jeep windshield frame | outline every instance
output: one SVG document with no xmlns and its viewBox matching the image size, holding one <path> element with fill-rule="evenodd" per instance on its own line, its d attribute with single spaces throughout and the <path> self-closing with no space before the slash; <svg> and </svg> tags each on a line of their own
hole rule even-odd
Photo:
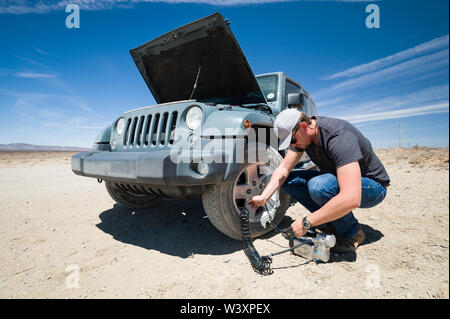
<svg viewBox="0 0 450 319">
<path fill-rule="evenodd" d="M 256 76 L 256 79 L 267 102 L 273 102 L 277 101 L 277 96 L 279 81 L 279 75 L 275 74 L 272 74 L 268 75 Z"/>
</svg>

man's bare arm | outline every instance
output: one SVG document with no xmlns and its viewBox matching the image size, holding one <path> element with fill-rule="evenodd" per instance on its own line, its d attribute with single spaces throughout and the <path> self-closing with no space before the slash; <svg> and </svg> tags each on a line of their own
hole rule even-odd
<svg viewBox="0 0 450 319">
<path fill-rule="evenodd" d="M 340 218 L 344 216 L 354 209 L 360 207 L 362 192 L 360 167 L 358 162 L 352 162 L 337 169 L 337 177 L 339 188 L 339 193 L 322 207 L 307 217 L 308 221 L 314 226 L 320 225 Z"/>
</svg>

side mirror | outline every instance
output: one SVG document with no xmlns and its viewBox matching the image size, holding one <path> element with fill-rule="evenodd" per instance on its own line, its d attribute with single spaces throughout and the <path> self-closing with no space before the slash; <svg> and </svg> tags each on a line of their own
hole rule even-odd
<svg viewBox="0 0 450 319">
<path fill-rule="evenodd" d="M 294 108 L 292 107 L 299 108 L 303 111 L 306 103 L 305 99 L 305 95 L 301 93 L 289 93 L 288 95 L 288 99 L 287 103 L 289 108 Z"/>
</svg>

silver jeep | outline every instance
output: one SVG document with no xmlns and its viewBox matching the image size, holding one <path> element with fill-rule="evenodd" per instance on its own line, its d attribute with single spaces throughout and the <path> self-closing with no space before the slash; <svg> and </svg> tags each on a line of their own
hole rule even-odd
<svg viewBox="0 0 450 319">
<path fill-rule="evenodd" d="M 253 237 L 259 236 L 273 230 L 268 222 L 278 225 L 282 219 L 289 204 L 289 196 L 280 190 L 276 192 L 266 206 L 255 210 L 247 206 L 247 201 L 253 196 L 261 193 L 275 168 L 281 163 L 284 154 L 277 151 L 278 141 L 273 133 L 273 125 L 276 115 L 283 110 L 290 107 L 300 108 L 310 116 L 317 114 L 314 102 L 300 85 L 281 72 L 263 74 L 255 77 L 245 57 L 228 24 L 218 12 L 207 17 L 176 29 L 130 51 L 136 65 L 158 104 L 125 112 L 99 134 L 91 150 L 72 156 L 72 169 L 75 174 L 97 178 L 105 181 L 107 191 L 116 202 L 132 209 L 146 209 L 157 205 L 163 197 L 183 199 L 201 197 L 206 214 L 213 225 L 224 234 L 235 239 L 241 239 L 240 226 L 240 208 L 245 207 L 249 210 L 250 230 Z M 309 168 L 307 159 L 297 165 L 299 169 Z"/>
</svg>

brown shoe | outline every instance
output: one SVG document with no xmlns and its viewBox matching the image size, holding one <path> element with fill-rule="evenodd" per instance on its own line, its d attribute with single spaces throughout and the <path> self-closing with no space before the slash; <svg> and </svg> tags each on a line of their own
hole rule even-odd
<svg viewBox="0 0 450 319">
<path fill-rule="evenodd" d="M 350 238 L 341 238 L 337 237 L 335 246 L 331 249 L 332 252 L 337 253 L 348 253 L 355 252 L 358 246 L 360 246 L 365 240 L 365 236 L 364 232 L 360 226 L 357 233 L 354 237 Z"/>
</svg>

